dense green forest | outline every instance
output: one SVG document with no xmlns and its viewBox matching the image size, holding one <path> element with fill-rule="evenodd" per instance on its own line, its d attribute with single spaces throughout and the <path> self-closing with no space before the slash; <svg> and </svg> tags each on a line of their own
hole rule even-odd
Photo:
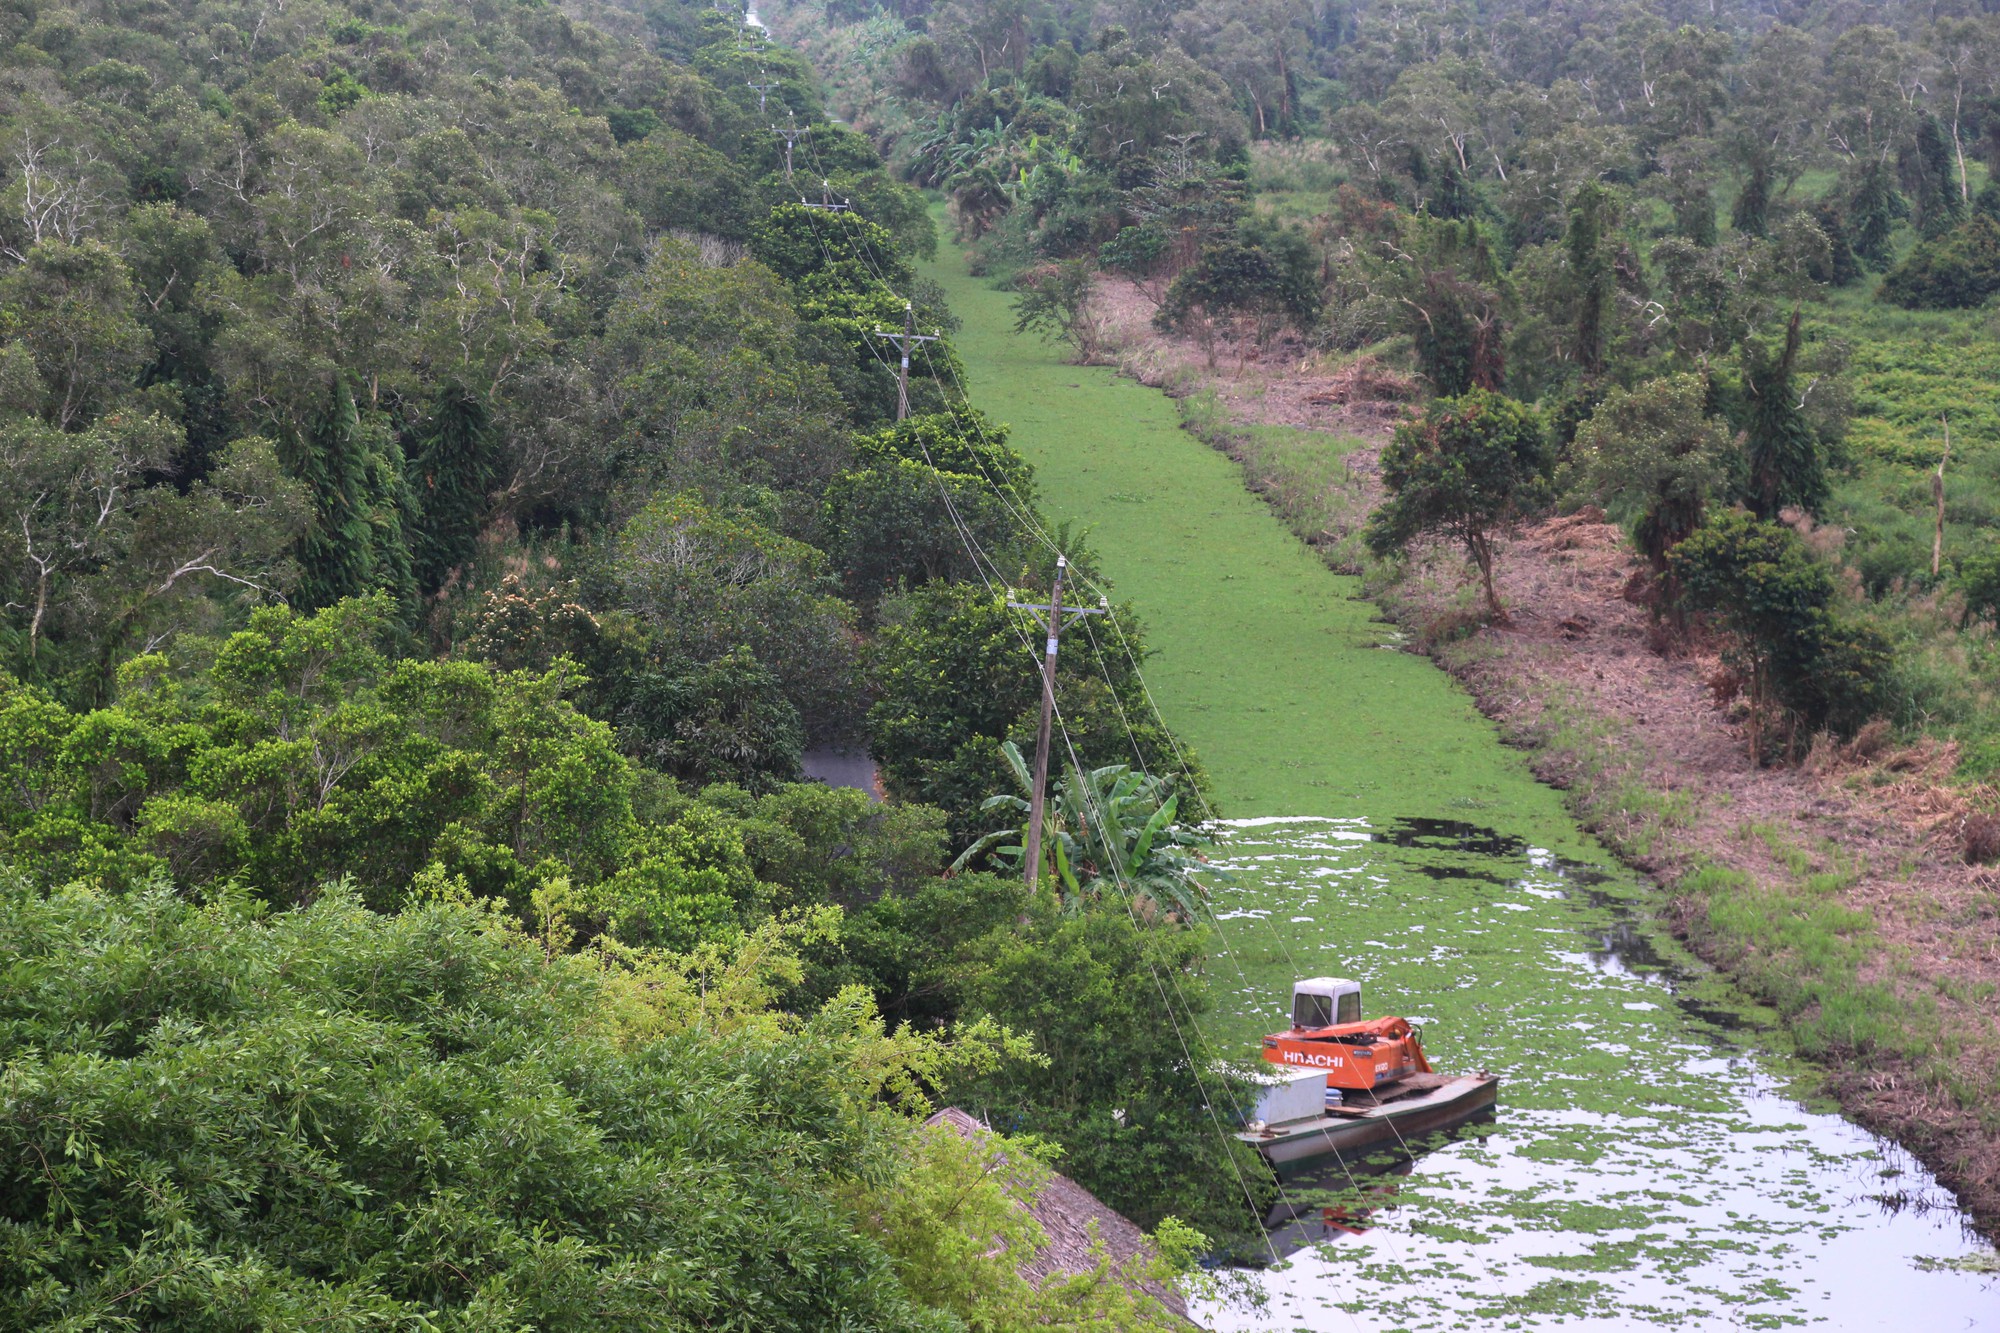
<svg viewBox="0 0 2000 1333">
<path fill-rule="evenodd" d="M 0 666 L 0 967 L 6 1090 L 0 1124 L 0 1324 L 118 1327 L 1152 1327 L 1169 1316 L 1130 1282 L 1182 1271 L 1199 1242 L 1249 1225 L 1243 1181 L 1203 1099 L 1225 1092 L 1190 1021 L 1205 1006 L 1196 857 L 1157 828 L 1201 778 L 1145 706 L 1135 615 L 1062 659 L 1069 764 L 1041 894 L 1027 896 L 1003 845 L 948 873 L 1016 784 L 1003 742 L 1033 739 L 1040 644 L 1007 587 L 1046 585 L 1060 544 L 1088 578 L 1090 554 L 1041 522 L 1031 469 L 968 403 L 941 296 L 910 270 L 935 244 L 926 205 L 861 136 L 827 121 L 809 68 L 751 27 L 700 5 L 140 3 L 12 6 L 0 21 L 0 252 Z M 1013 1270 L 1039 1233 L 1016 1207 L 1053 1163 L 1158 1234 L 1154 1265 L 1031 1286 Z M 892 801 L 798 780 L 813 746 L 873 750 Z M 918 1122 L 947 1099 L 981 1109 L 1006 1137 L 972 1144 Z M 907 318 L 928 332 L 899 421 L 894 351 L 875 335 Z"/>
<path fill-rule="evenodd" d="M 1375 558 L 1397 557 L 1411 542 L 1459 545 L 1489 587 L 1495 535 L 1518 517 L 1597 504 L 1627 526 L 1655 573 L 1647 594 L 1669 636 L 1706 611 L 1758 604 L 1759 614 L 1712 615 L 1767 758 L 1802 755 L 1817 732 L 1847 733 L 1876 716 L 1959 739 L 1968 777 L 2000 769 L 1993 617 L 2000 600 L 2000 423 L 1989 390 L 2000 356 L 2000 31 L 1991 4 L 1734 3 L 1695 5 L 953 0 L 885 6 L 792 0 L 771 21 L 821 65 L 836 103 L 908 180 L 941 189 L 983 266 L 1019 291 L 1023 320 L 1094 356 L 1093 282 L 1132 283 L 1165 328 L 1217 351 L 1290 349 L 1407 375 L 1435 409 L 1406 428 L 1382 462 L 1393 497 L 1368 534 Z M 1709 523 L 1740 506 L 1755 524 Z"/>
</svg>

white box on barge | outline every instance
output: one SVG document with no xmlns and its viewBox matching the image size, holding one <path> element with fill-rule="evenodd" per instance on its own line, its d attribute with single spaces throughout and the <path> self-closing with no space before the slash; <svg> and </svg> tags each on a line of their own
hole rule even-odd
<svg viewBox="0 0 2000 1333">
<path fill-rule="evenodd" d="M 1261 1121 L 1270 1126 L 1324 1116 L 1326 1111 L 1327 1079 L 1325 1070 L 1316 1071 L 1293 1067 L 1272 1066 L 1251 1072 L 1251 1080 L 1259 1085 L 1255 1101 L 1244 1117 L 1246 1122 Z"/>
</svg>

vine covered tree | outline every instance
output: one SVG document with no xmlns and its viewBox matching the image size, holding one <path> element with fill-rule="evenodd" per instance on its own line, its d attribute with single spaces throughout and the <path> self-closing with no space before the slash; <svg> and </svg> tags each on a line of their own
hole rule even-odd
<svg viewBox="0 0 2000 1333">
<path fill-rule="evenodd" d="M 1776 354 L 1752 340 L 1743 345 L 1743 390 L 1748 400 L 1748 423 L 1745 433 L 1746 501 L 1759 518 L 1772 519 L 1789 506 L 1816 514 L 1828 496 L 1825 453 L 1817 433 L 1803 410 L 1803 395 L 1798 384 L 1802 341 L 1801 314 L 1795 310 Z"/>
<path fill-rule="evenodd" d="M 1578 190 L 1571 203 L 1569 227 L 1565 242 L 1574 287 L 1576 361 L 1587 374 L 1597 374 L 1604 370 L 1607 350 L 1605 326 L 1609 304 L 1616 292 L 1614 272 L 1614 231 L 1618 218 L 1614 198 L 1600 185 L 1589 183 Z"/>
<path fill-rule="evenodd" d="M 447 387 L 438 397 L 429 432 L 425 435 L 414 463 L 412 480 L 420 516 L 416 522 L 413 561 L 418 587 L 426 594 L 435 594 L 472 555 L 490 490 L 500 478 L 490 412 L 483 398 L 457 385 Z"/>
<path fill-rule="evenodd" d="M 1603 505 L 1612 518 L 1626 525 L 1656 577 L 1668 575 L 1670 551 L 1700 526 L 1710 501 L 1727 483 L 1731 442 L 1724 424 L 1707 414 L 1708 386 L 1700 376 L 1682 375 L 1647 383 L 1632 390 L 1614 389 L 1575 433 L 1571 464 L 1578 477 L 1578 493 Z M 1678 596 L 1670 581 L 1654 611 L 1674 607 Z"/>
<path fill-rule="evenodd" d="M 1408 221 L 1399 239 L 1400 249 L 1389 266 L 1387 287 L 1403 315 L 1398 322 L 1412 340 L 1418 367 L 1440 397 L 1450 398 L 1475 390 L 1500 391 L 1505 379 L 1505 326 L 1497 265 L 1475 222 L 1434 221 L 1419 216 Z"/>
</svg>

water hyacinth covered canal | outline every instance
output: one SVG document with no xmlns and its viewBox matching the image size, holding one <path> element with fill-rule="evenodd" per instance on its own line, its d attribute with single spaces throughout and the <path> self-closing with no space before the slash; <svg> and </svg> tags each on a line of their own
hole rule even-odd
<svg viewBox="0 0 2000 1333">
<path fill-rule="evenodd" d="M 1014 337 L 1007 297 L 970 278 L 949 247 L 929 275 L 948 286 L 976 399 L 1036 465 L 1051 511 L 1083 528 L 1120 593 L 1144 609 L 1155 654 L 1147 675 L 1166 719 L 1201 752 L 1229 825 L 1221 856 L 1233 878 L 1217 895 L 1216 1035 L 1250 1053 L 1257 1035 L 1279 1026 L 1294 977 L 1343 974 L 1363 981 L 1367 1010 L 1420 1021 L 1430 1057 L 1442 1070 L 1494 1069 L 1506 1078 L 1493 1122 L 1295 1182 L 1271 1219 L 1271 1251 L 1251 1278 L 1264 1303 L 1216 1302 L 1194 1312 L 1210 1328 L 1347 1330 L 1533 1328 L 2000 1329 L 2000 1286 L 1991 1251 L 1966 1232 L 1949 1196 L 1897 1148 L 1790 1094 L 1791 1071 L 1763 1019 L 1650 927 L 1653 893 L 1610 862 L 1441 671 L 1394 646 L 1394 633 L 1244 490 L 1235 465 L 1179 430 L 1171 402 L 1106 370 L 1071 367 L 1036 340 Z"/>
</svg>

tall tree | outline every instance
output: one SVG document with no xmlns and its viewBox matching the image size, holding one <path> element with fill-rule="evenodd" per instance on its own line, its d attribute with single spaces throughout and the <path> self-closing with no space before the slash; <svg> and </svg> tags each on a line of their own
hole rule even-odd
<svg viewBox="0 0 2000 1333">
<path fill-rule="evenodd" d="M 1602 186 L 1589 182 L 1572 198 L 1566 248 L 1575 295 L 1575 331 L 1577 363 L 1588 373 L 1595 374 L 1604 370 L 1606 341 L 1603 324 L 1615 290 L 1613 232 L 1619 215 L 1614 198 Z"/>
<path fill-rule="evenodd" d="M 1780 23 L 1756 38 L 1743 64 L 1736 71 L 1730 123 L 1724 137 L 1742 183 L 1737 210 L 1744 215 L 1737 228 L 1761 235 L 1771 204 L 1784 199 L 1802 174 L 1822 156 L 1830 93 L 1824 81 L 1806 74 L 1820 63 L 1811 35 Z M 1764 208 L 1758 211 L 1752 187 L 1758 188 Z"/>
<path fill-rule="evenodd" d="M 426 596 L 437 591 L 471 558 L 491 489 L 500 476 L 490 413 L 483 397 L 455 384 L 441 390 L 414 464 L 413 485 L 418 509 L 414 535 L 413 572 L 419 588 Z"/>
<path fill-rule="evenodd" d="M 186 443 L 173 463 L 175 483 L 185 487 L 205 477 L 230 437 L 223 386 L 213 366 L 213 342 L 222 318 L 213 285 L 223 263 L 205 219 L 169 202 L 136 206 L 126 220 L 120 251 L 130 271 L 137 300 L 134 311 L 152 337 L 154 357 L 141 373 L 140 384 L 168 386 L 179 399 Z"/>
<path fill-rule="evenodd" d="M 1857 257 L 1879 268 L 1886 267 L 1892 257 L 1890 239 L 1896 221 L 1908 215 L 1908 205 L 1896 187 L 1893 171 L 1887 162 L 1878 158 L 1866 158 L 1857 163 L 1846 213 L 1851 248 Z"/>
<path fill-rule="evenodd" d="M 344 376 L 334 375 L 329 385 L 319 412 L 307 431 L 291 437 L 285 459 L 289 472 L 306 486 L 311 496 L 315 520 L 300 545 L 301 578 L 298 597 L 304 607 L 317 609 L 369 590 L 372 581 L 374 540 L 368 522 L 368 463 L 356 404 Z"/>
<path fill-rule="evenodd" d="M 1473 389 L 1498 390 L 1504 382 L 1505 371 L 1503 306 L 1499 270 L 1475 222 L 1456 223 L 1419 217 L 1407 219 L 1388 270 L 1388 288 L 1402 313 L 1401 326 L 1412 337 L 1419 367 L 1440 396 L 1453 397 Z"/>
<path fill-rule="evenodd" d="M 1759 146 L 1744 152 L 1744 172 L 1738 196 L 1732 208 L 1731 226 L 1743 234 L 1760 237 L 1766 234 L 1773 193 L 1773 169 L 1769 154 Z"/>
<path fill-rule="evenodd" d="M 1748 409 L 1745 447 L 1747 474 L 1746 501 L 1759 519 L 1772 519 L 1790 505 L 1815 513 L 1825 501 L 1828 493 L 1824 453 L 1817 435 L 1804 414 L 1796 384 L 1802 337 L 1800 311 L 1794 310 L 1779 351 L 1774 354 L 1751 339 L 1743 347 L 1743 380 Z"/>
<path fill-rule="evenodd" d="M 1899 156 L 1900 173 L 1911 204 L 1911 217 L 1922 236 L 1931 240 L 1946 233 L 1963 218 L 1966 204 L 1953 178 L 1952 150 L 1947 144 L 1945 132 L 1937 117 L 1927 111 L 1917 118 L 1913 135 Z"/>
<path fill-rule="evenodd" d="M 1964 142 L 1964 123 L 1968 112 L 1982 99 L 1991 95 L 2000 76 L 2000 28 L 1990 16 L 1982 18 L 1941 18 L 1933 27 L 1927 40 L 1943 71 L 1943 90 L 1950 99 L 1949 120 L 1951 145 L 1961 202 L 1969 202 L 1971 194 Z"/>
<path fill-rule="evenodd" d="M 21 343 L 31 352 L 42 383 L 40 414 L 50 424 L 66 432 L 82 429 L 134 387 L 135 378 L 150 353 L 150 338 L 134 315 L 135 299 L 129 273 L 116 252 L 91 239 L 72 244 L 57 240 L 35 245 L 0 285 L 0 338 Z"/>
</svg>

